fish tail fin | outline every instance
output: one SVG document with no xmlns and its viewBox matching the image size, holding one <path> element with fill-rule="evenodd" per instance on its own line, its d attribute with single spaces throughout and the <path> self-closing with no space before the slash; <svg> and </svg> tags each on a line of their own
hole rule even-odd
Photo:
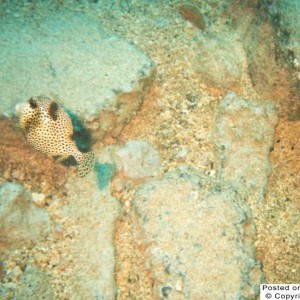
<svg viewBox="0 0 300 300">
<path fill-rule="evenodd" d="M 77 161 L 78 165 L 78 173 L 81 178 L 85 177 L 85 176 L 91 172 L 94 166 L 95 162 L 95 154 L 92 152 L 88 152 L 86 153 L 82 153 L 82 155 L 75 157 Z"/>
</svg>

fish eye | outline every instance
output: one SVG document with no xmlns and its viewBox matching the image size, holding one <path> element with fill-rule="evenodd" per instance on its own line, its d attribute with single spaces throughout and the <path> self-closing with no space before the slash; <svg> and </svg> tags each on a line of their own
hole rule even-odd
<svg viewBox="0 0 300 300">
<path fill-rule="evenodd" d="M 38 105 L 37 104 L 36 100 L 33 98 L 32 97 L 29 101 L 30 107 L 33 109 L 37 108 Z"/>
</svg>

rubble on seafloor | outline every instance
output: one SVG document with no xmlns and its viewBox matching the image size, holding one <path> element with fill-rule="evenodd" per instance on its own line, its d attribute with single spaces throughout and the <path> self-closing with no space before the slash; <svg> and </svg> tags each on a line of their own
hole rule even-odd
<svg viewBox="0 0 300 300">
<path fill-rule="evenodd" d="M 300 278 L 296 267 L 300 265 L 299 246 L 299 197 L 300 135 L 299 125 L 299 30 L 292 25 L 298 22 L 299 7 L 295 0 L 278 2 L 228 0 L 185 3 L 181 1 L 138 2 L 84 1 L 76 3 L 49 0 L 14 4 L 1 3 L 1 43 L 0 140 L 0 280 L 0 299 L 7 299 L 200 299 L 214 299 L 221 295 L 223 299 L 257 299 L 260 282 L 298 283 Z M 77 177 L 72 160 L 62 163 L 51 160 L 28 145 L 18 127 L 13 105 L 27 100 L 35 94 L 49 94 L 59 100 L 70 115 L 74 124 L 76 142 L 84 151 L 92 147 L 97 159 L 93 172 L 83 179 Z"/>
</svg>

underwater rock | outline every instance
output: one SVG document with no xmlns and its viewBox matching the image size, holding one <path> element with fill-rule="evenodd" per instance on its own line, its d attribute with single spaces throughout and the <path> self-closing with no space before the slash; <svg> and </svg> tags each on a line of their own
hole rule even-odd
<svg viewBox="0 0 300 300">
<path fill-rule="evenodd" d="M 298 96 L 300 96 L 300 17 L 299 19 L 300 11 L 300 5 L 299 0 L 279 0 L 271 2 L 265 1 L 264 5 L 270 16 L 271 21 L 276 31 L 276 38 L 279 46 L 292 72 L 294 85 L 298 91 Z"/>
<path fill-rule="evenodd" d="M 278 120 L 275 106 L 269 102 L 248 101 L 231 92 L 224 96 L 219 105 L 213 136 L 218 153 L 219 161 L 218 177 L 234 186 L 237 191 L 246 198 L 250 196 L 250 202 L 254 204 L 261 203 L 264 198 L 267 182 L 267 178 L 271 170 L 271 166 L 269 160 L 269 156 L 274 140 L 275 130 Z"/>
<path fill-rule="evenodd" d="M 271 152 L 270 157 L 273 169 L 268 179 L 268 185 L 265 203 L 260 209 L 264 212 L 263 217 L 256 223 L 257 227 L 257 231 L 260 236 L 259 241 L 257 244 L 258 255 L 263 261 L 267 282 L 300 282 L 300 274 L 297 270 L 296 266 L 300 266 L 300 253 L 299 249 L 300 231 L 300 178 L 299 174 L 300 166 L 300 121 L 281 121 L 276 128 L 276 141 L 274 144 L 274 150 Z"/>
<path fill-rule="evenodd" d="M 4 253 L 8 249 L 20 247 L 23 242 L 30 241 L 37 242 L 46 238 L 51 230 L 51 224 L 49 215 L 45 210 L 38 208 L 34 205 L 29 192 L 25 188 L 18 184 L 14 183 L 5 183 L 0 186 L 0 237 L 0 253 Z"/>
<path fill-rule="evenodd" d="M 76 114 L 80 118 L 85 121 L 85 125 L 93 131 L 95 138 L 100 138 L 109 133 L 115 137 L 120 133 L 124 125 L 141 106 L 145 92 L 152 81 L 155 70 L 154 64 L 146 55 L 120 37 L 107 33 L 101 26 L 99 22 L 83 14 L 74 15 L 66 13 L 53 17 L 43 18 L 38 22 L 28 22 L 18 18 L 6 20 L 2 20 L 0 42 L 0 62 L 1 66 L 0 75 L 2 83 L 0 94 L 0 114 L 11 115 L 15 104 L 26 101 L 31 97 L 41 95 L 52 96 L 60 102 L 66 110 Z"/>
<path fill-rule="evenodd" d="M 241 202 L 240 197 L 236 191 L 227 185 L 195 170 L 186 166 L 183 166 L 167 174 L 161 179 L 156 179 L 149 181 L 138 189 L 133 199 L 133 213 L 139 219 L 134 225 L 134 236 L 140 238 L 142 245 L 147 248 L 147 260 L 145 264 L 154 278 L 157 297 L 161 299 L 220 299 L 220 294 L 222 299 L 254 299 L 259 291 L 259 284 L 262 276 L 260 264 L 255 261 L 255 253 L 252 245 L 255 240 L 255 233 L 250 212 L 247 206 Z"/>
<path fill-rule="evenodd" d="M 196 71 L 201 75 L 201 79 L 207 84 L 213 87 L 227 90 L 239 87 L 242 76 L 245 72 L 246 60 L 245 54 L 241 42 L 232 34 L 212 35 L 208 33 L 198 44 L 199 48 L 198 59 L 199 64 L 195 66 Z"/>
<path fill-rule="evenodd" d="M 109 186 L 105 187 L 101 186 L 98 174 L 91 173 L 84 181 L 78 177 L 70 178 L 66 185 L 69 191 L 67 199 L 68 205 L 64 208 L 64 212 L 68 217 L 71 223 L 76 225 L 72 229 L 77 234 L 73 238 L 68 253 L 72 263 L 72 271 L 68 278 L 67 286 L 70 294 L 75 296 L 79 299 L 115 299 L 117 292 L 114 275 L 115 265 L 115 254 L 114 243 L 115 223 L 121 212 L 120 204 L 115 198 L 111 196 Z"/>
<path fill-rule="evenodd" d="M 283 100 L 290 96 L 290 77 L 286 65 L 279 55 L 280 51 L 278 48 L 276 33 L 268 17 L 268 11 L 269 1 L 242 1 L 233 1 L 231 7 L 227 10 L 228 18 L 232 20 L 232 24 L 236 31 L 236 33 L 240 35 L 239 40 L 242 44 L 245 50 L 247 57 L 247 70 L 253 86 L 255 90 L 262 99 Z"/>
<path fill-rule="evenodd" d="M 27 266 L 24 272 L 21 277 L 16 289 L 16 295 L 14 299 L 31 300 L 37 299 L 51 300 L 55 299 L 53 288 L 51 286 L 50 279 L 45 273 L 40 270 L 35 266 Z"/>
<path fill-rule="evenodd" d="M 0 284 L 0 299 L 9 299 L 9 288 L 5 287 L 3 284 Z"/>
<path fill-rule="evenodd" d="M 235 34 L 239 36 L 239 42 L 243 45 L 247 58 L 243 89 L 248 85 L 247 83 L 250 78 L 253 88 L 261 99 L 267 99 L 281 103 L 279 113 L 281 114 L 293 114 L 290 110 L 292 106 L 298 106 L 295 99 L 300 90 L 300 69 L 299 58 L 295 53 L 299 52 L 300 28 L 299 20 L 300 6 L 298 0 L 260 1 L 248 1 L 238 0 L 231 3 L 224 13 L 223 18 L 226 14 L 226 25 L 230 24 L 230 27 L 225 26 L 221 29 L 216 29 L 223 31 L 234 30 Z M 236 88 L 232 90 L 239 92 Z"/>
<path fill-rule="evenodd" d="M 159 154 L 149 143 L 141 141 L 129 141 L 124 145 L 117 149 L 115 153 L 117 170 L 123 173 L 124 176 L 131 179 L 141 179 L 150 177 L 154 177 L 158 175 L 160 170 L 160 158 Z"/>
<path fill-rule="evenodd" d="M 96 165 L 96 169 L 100 190 L 105 189 L 106 186 L 110 188 L 112 195 L 122 201 L 124 197 L 128 198 L 128 194 L 132 194 L 136 187 L 146 180 L 150 178 L 158 176 L 160 169 L 160 156 L 157 150 L 153 146 L 146 142 L 142 141 L 131 141 L 120 145 L 113 145 L 104 147 L 98 155 L 98 162 Z"/>
<path fill-rule="evenodd" d="M 282 96 L 284 89 L 288 91 L 288 81 L 282 68 L 281 70 L 276 59 L 276 47 L 273 35 L 273 27 L 267 22 L 263 23 L 256 21 L 252 26 L 251 30 L 248 31 L 248 36 L 244 41 L 247 54 L 249 73 L 253 86 L 258 93 L 262 98 L 271 99 L 277 99 Z"/>
</svg>

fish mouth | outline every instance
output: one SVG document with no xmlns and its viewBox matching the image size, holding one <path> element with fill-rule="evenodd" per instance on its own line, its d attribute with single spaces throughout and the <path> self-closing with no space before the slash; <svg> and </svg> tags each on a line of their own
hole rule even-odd
<svg viewBox="0 0 300 300">
<path fill-rule="evenodd" d="M 22 111 L 22 108 L 23 104 L 16 104 L 15 107 L 15 109 L 18 115 L 20 115 Z"/>
<path fill-rule="evenodd" d="M 15 110 L 18 112 L 20 109 L 21 104 L 16 104 L 15 106 Z"/>
</svg>

